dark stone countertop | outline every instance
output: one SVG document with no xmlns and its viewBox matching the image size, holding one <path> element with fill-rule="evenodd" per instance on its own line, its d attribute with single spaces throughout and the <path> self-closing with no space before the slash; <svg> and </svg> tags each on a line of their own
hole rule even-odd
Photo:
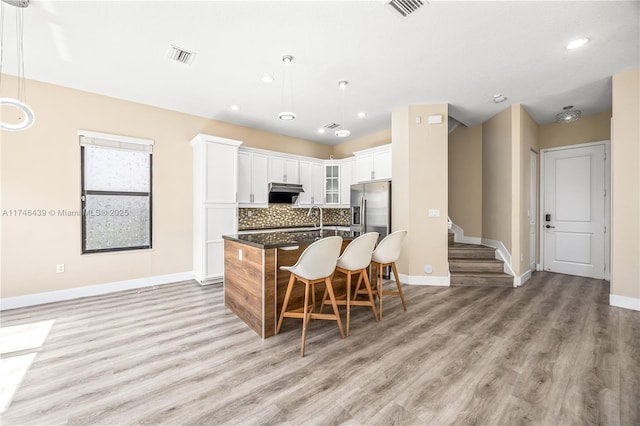
<svg viewBox="0 0 640 426">
<path fill-rule="evenodd" d="M 253 232 L 262 230 L 266 232 L 270 232 L 287 229 L 283 232 L 295 231 L 297 227 L 301 230 L 307 231 L 311 228 L 317 229 L 318 228 L 317 224 L 312 224 L 308 225 L 283 226 L 273 227 L 249 228 L 238 229 L 239 232 Z M 323 223 L 324 228 L 332 228 L 331 230 L 336 227 L 350 227 L 350 224 Z"/>
<path fill-rule="evenodd" d="M 348 241 L 353 240 L 355 237 L 351 231 L 337 231 L 333 229 L 325 229 L 322 231 L 297 231 L 257 233 L 238 235 L 224 235 L 223 239 L 245 244 L 262 249 L 266 249 L 298 245 L 303 244 L 309 244 L 322 238 L 332 236 L 339 236 Z"/>
</svg>

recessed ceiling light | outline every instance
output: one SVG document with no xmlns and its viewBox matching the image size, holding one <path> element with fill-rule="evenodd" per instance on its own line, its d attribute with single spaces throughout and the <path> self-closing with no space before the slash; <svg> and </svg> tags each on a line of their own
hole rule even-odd
<svg viewBox="0 0 640 426">
<path fill-rule="evenodd" d="M 366 117 L 367 114 L 364 112 L 358 112 L 357 115 L 359 118 L 363 118 Z"/>
<path fill-rule="evenodd" d="M 567 49 L 571 50 L 579 48 L 585 45 L 589 42 L 589 38 L 580 38 L 572 41 L 568 44 L 566 46 Z"/>
<path fill-rule="evenodd" d="M 231 105 L 230 108 L 231 110 L 236 111 L 240 110 L 240 107 L 237 105 Z"/>
<path fill-rule="evenodd" d="M 269 75 L 264 75 L 261 79 L 262 82 L 267 83 L 272 83 L 274 81 L 274 77 L 273 77 Z"/>
<path fill-rule="evenodd" d="M 316 131 L 320 134 L 324 134 L 325 133 L 325 129 L 324 128 L 320 128 Z"/>
</svg>

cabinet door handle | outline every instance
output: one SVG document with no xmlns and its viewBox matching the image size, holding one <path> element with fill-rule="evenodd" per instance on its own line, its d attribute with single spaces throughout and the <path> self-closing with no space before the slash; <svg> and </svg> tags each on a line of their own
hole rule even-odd
<svg viewBox="0 0 640 426">
<path fill-rule="evenodd" d="M 286 184 L 287 180 L 287 176 L 285 173 L 283 176 L 283 182 L 285 182 Z"/>
<path fill-rule="evenodd" d="M 375 173 L 372 169 L 371 174 L 371 179 L 373 180 L 375 177 Z"/>
</svg>

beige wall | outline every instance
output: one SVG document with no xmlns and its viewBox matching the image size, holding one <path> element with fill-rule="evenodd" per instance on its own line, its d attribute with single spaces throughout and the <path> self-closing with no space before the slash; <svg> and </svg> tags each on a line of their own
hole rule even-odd
<svg viewBox="0 0 640 426">
<path fill-rule="evenodd" d="M 431 277 L 448 278 L 447 235 L 448 191 L 448 128 L 448 104 L 410 106 L 394 110 L 392 114 L 392 130 L 394 197 L 393 196 L 392 226 L 395 230 L 406 229 L 409 233 L 399 264 L 400 272 L 411 276 L 413 280 L 429 279 L 424 270 L 424 265 L 431 265 L 433 269 Z M 429 126 L 427 117 L 436 114 L 443 115 L 443 123 Z M 428 217 L 429 209 L 440 209 L 440 218 Z M 415 116 L 422 116 L 421 124 L 416 123 Z"/>
<path fill-rule="evenodd" d="M 1 294 L 3 298 L 140 278 L 192 271 L 192 153 L 190 141 L 196 134 L 201 133 L 241 140 L 248 146 L 328 159 L 333 147 L 208 119 L 34 81 L 27 80 L 28 102 L 37 116 L 34 126 L 26 131 L 1 133 L 1 209 L 80 210 L 80 153 L 77 130 L 81 129 L 154 140 L 153 209 L 153 249 L 142 251 L 81 255 L 81 226 L 79 217 L 1 217 Z M 12 95 L 16 92 L 14 76 L 2 75 L 3 90 Z M 65 264 L 65 273 L 55 273 L 55 266 L 61 263 Z"/>
<path fill-rule="evenodd" d="M 510 252 L 512 252 L 512 122 L 512 108 L 511 106 L 482 124 L 482 156 L 483 160 L 482 173 L 482 228 L 483 238 L 501 241 Z"/>
<path fill-rule="evenodd" d="M 381 145 L 387 144 L 391 142 L 391 129 L 387 129 L 337 145 L 333 146 L 333 154 L 335 158 L 339 159 L 348 157 L 353 155 L 353 152 L 374 147 Z"/>
<path fill-rule="evenodd" d="M 636 304 L 640 303 L 640 121 L 640 69 L 613 75 L 612 113 L 613 122 L 611 150 L 612 154 L 612 248 L 611 291 L 613 295 L 636 299 Z"/>
<path fill-rule="evenodd" d="M 454 223 L 464 230 L 465 236 L 482 238 L 482 126 L 467 127 L 460 124 L 449 136 L 448 149 L 448 176 L 449 182 L 448 203 L 449 215 Z"/>
<path fill-rule="evenodd" d="M 611 112 L 607 112 L 583 117 L 581 120 L 570 123 L 552 123 L 540 125 L 539 133 L 540 145 L 540 149 L 544 149 L 591 142 L 601 141 L 610 139 L 611 122 Z"/>
</svg>

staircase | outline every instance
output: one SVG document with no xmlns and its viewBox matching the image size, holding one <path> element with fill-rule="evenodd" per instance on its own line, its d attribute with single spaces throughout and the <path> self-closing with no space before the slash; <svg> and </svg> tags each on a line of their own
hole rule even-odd
<svg viewBox="0 0 640 426">
<path fill-rule="evenodd" d="M 458 243 L 454 242 L 454 234 L 449 232 L 449 247 L 448 252 L 450 275 L 450 286 L 457 286 L 507 287 L 513 287 L 514 277 L 504 273 L 504 264 L 502 260 L 496 259 L 494 248 L 472 244 Z"/>
</svg>

